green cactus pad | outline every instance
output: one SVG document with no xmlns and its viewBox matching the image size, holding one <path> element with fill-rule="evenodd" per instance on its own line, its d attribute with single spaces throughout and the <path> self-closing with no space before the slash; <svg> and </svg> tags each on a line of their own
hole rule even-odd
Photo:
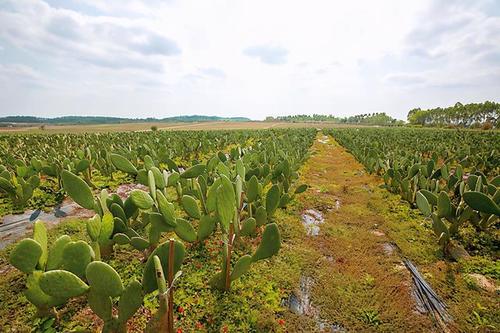
<svg viewBox="0 0 500 333">
<path fill-rule="evenodd" d="M 125 245 L 130 243 L 130 239 L 126 234 L 122 233 L 118 233 L 113 236 L 113 241 L 119 245 Z"/>
<path fill-rule="evenodd" d="M 60 268 L 60 267 L 62 263 L 62 259 L 64 248 L 67 244 L 71 242 L 71 238 L 67 235 L 63 235 L 57 239 L 52 247 L 49 252 L 48 257 L 46 268 L 47 271 L 56 269 Z"/>
<path fill-rule="evenodd" d="M 278 186 L 277 185 L 273 185 L 269 190 L 266 195 L 266 208 L 267 214 L 268 216 L 272 216 L 275 211 L 278 207 L 280 199 L 280 191 Z"/>
<path fill-rule="evenodd" d="M 144 169 L 140 169 L 139 171 L 138 169 L 138 173 L 136 178 L 138 183 L 142 184 L 143 185 L 147 186 L 149 185 L 148 174 L 148 170 Z"/>
<path fill-rule="evenodd" d="M 207 238 L 212 234 L 215 229 L 217 221 L 215 217 L 212 217 L 208 215 L 203 215 L 200 220 L 199 227 L 198 226 L 197 241 L 201 241 Z"/>
<path fill-rule="evenodd" d="M 208 211 L 208 212 L 212 212 L 216 211 L 216 202 L 217 190 L 221 184 L 221 179 L 217 178 L 214 182 L 209 188 L 207 192 L 206 206 Z"/>
<path fill-rule="evenodd" d="M 260 206 L 256 209 L 255 216 L 257 226 L 261 226 L 267 224 L 267 212 L 264 206 Z"/>
<path fill-rule="evenodd" d="M 408 178 L 412 178 L 413 177 L 419 172 L 420 168 L 420 164 L 416 164 L 412 166 L 409 170 L 408 174 Z"/>
<path fill-rule="evenodd" d="M 45 270 L 45 268 L 47 261 L 48 257 L 47 240 L 47 230 L 44 223 L 43 222 L 38 220 L 34 223 L 34 227 L 33 238 L 41 247 L 42 249 L 42 253 L 39 259 L 38 266 L 41 270 Z"/>
<path fill-rule="evenodd" d="M 242 201 L 241 203 L 243 192 L 243 183 L 242 178 L 238 175 L 237 177 L 236 175 L 235 186 L 235 191 L 236 203 L 236 207 L 238 208 L 242 206 Z"/>
<path fill-rule="evenodd" d="M 470 191 L 472 192 L 465 192 L 463 195 L 464 201 L 472 208 L 477 211 L 488 214 L 493 214 L 499 216 L 500 214 L 500 209 L 496 203 L 492 199 L 486 195 L 480 192 Z"/>
<path fill-rule="evenodd" d="M 431 215 L 432 219 L 432 227 L 435 234 L 439 237 L 444 233 L 444 234 L 448 234 L 449 232 L 448 228 L 441 218 L 440 218 L 434 213 Z"/>
<path fill-rule="evenodd" d="M 191 196 L 187 195 L 183 195 L 181 201 L 183 207 L 187 214 L 191 217 L 196 219 L 200 219 L 200 211 L 197 203 L 195 199 Z"/>
<path fill-rule="evenodd" d="M 23 292 L 27 299 L 38 308 L 49 307 L 60 305 L 66 302 L 66 298 L 58 298 L 50 296 L 44 293 L 41 289 L 39 283 L 40 278 L 44 272 L 38 271 L 33 271 L 33 273 L 28 276 L 26 284 L 27 289 Z"/>
<path fill-rule="evenodd" d="M 210 287 L 215 289 L 222 290 L 225 288 L 225 278 L 223 272 L 218 272 L 218 273 L 211 277 L 209 281 L 209 283 Z"/>
<path fill-rule="evenodd" d="M 423 189 L 419 191 L 422 195 L 424 195 L 428 202 L 431 206 L 436 206 L 437 204 L 438 197 L 433 193 L 427 190 Z"/>
<path fill-rule="evenodd" d="M 87 266 L 86 271 L 86 277 L 92 291 L 100 295 L 104 295 L 112 297 L 116 297 L 120 295 L 123 291 L 123 285 L 120 277 L 116 271 L 109 265 L 103 262 L 98 261 L 94 261 Z"/>
<path fill-rule="evenodd" d="M 423 215 L 427 217 L 431 215 L 432 212 L 431 207 L 425 195 L 420 191 L 416 193 L 416 202 L 417 206 Z"/>
<path fill-rule="evenodd" d="M 114 228 L 114 220 L 113 216 L 110 212 L 106 212 L 103 216 L 101 220 L 101 228 L 98 240 L 100 243 L 104 243 L 108 242 L 112 235 Z"/>
<path fill-rule="evenodd" d="M 89 286 L 77 276 L 70 272 L 63 270 L 55 270 L 43 273 L 39 281 L 40 287 L 43 292 L 51 296 L 58 298 L 63 298 L 67 299 L 79 296 L 83 294 L 89 290 Z"/>
<path fill-rule="evenodd" d="M 150 195 L 148 193 L 141 190 L 136 189 L 132 191 L 131 190 L 130 196 L 132 201 L 136 207 L 146 210 L 151 208 L 153 206 L 154 202 Z"/>
<path fill-rule="evenodd" d="M 244 274 L 249 270 L 251 265 L 253 261 L 252 257 L 250 255 L 246 255 L 239 258 L 239 259 L 236 263 L 231 273 L 230 278 L 231 280 L 235 280 L 242 276 Z"/>
<path fill-rule="evenodd" d="M 179 180 L 180 178 L 180 174 L 178 172 L 174 172 L 170 174 L 167 180 L 167 186 L 175 186 Z"/>
<path fill-rule="evenodd" d="M 131 197 L 129 196 L 124 202 L 124 207 L 123 207 L 125 214 L 127 218 L 128 219 L 132 217 L 136 214 L 138 208 L 133 202 Z"/>
<path fill-rule="evenodd" d="M 73 273 L 80 277 L 84 277 L 86 268 L 89 263 L 93 260 L 94 254 L 92 248 L 84 241 L 80 240 L 75 242 L 70 242 L 65 246 L 63 250 L 62 261 L 62 266 L 64 269 Z"/>
<path fill-rule="evenodd" d="M 242 223 L 240 234 L 243 236 L 249 236 L 254 234 L 256 229 L 256 222 L 255 218 L 246 218 Z"/>
<path fill-rule="evenodd" d="M 176 219 L 177 224 L 174 230 L 174 231 L 178 237 L 187 242 L 193 242 L 197 240 L 197 236 L 195 231 L 192 225 L 187 220 L 180 218 Z"/>
<path fill-rule="evenodd" d="M 130 244 L 136 249 L 140 251 L 144 250 L 149 247 L 150 243 L 145 239 L 141 237 L 132 237 L 130 240 Z"/>
<path fill-rule="evenodd" d="M 112 233 L 113 235 L 116 233 L 125 233 L 127 230 L 127 226 L 124 221 L 120 218 L 118 217 L 114 217 L 113 220 L 113 229 Z"/>
<path fill-rule="evenodd" d="M 161 191 L 157 190 L 156 195 L 158 205 L 158 209 L 162 216 L 163 216 L 164 222 L 168 225 L 172 227 L 176 227 L 175 216 L 175 208 L 173 204 L 169 202 L 165 196 Z"/>
<path fill-rule="evenodd" d="M 221 184 L 217 190 L 216 195 L 216 205 L 217 213 L 219 217 L 222 227 L 223 225 L 224 230 L 228 230 L 231 222 L 234 216 L 236 207 L 235 196 L 233 186 L 230 180 L 225 176 L 221 176 Z"/>
<path fill-rule="evenodd" d="M 127 221 L 128 220 L 126 215 L 123 209 L 120 205 L 116 203 L 112 203 L 110 207 L 110 210 L 113 216 L 113 217 L 117 217 L 123 220 L 123 221 Z"/>
<path fill-rule="evenodd" d="M 87 301 L 89 305 L 93 312 L 105 322 L 110 320 L 112 317 L 112 301 L 111 297 L 103 294 L 101 294 L 96 291 L 91 287 L 88 296 Z"/>
<path fill-rule="evenodd" d="M 92 241 L 98 241 L 101 230 L 101 217 L 97 214 L 91 218 L 87 220 L 86 226 L 87 232 L 89 236 Z"/>
<path fill-rule="evenodd" d="M 135 175 L 137 174 L 137 170 L 136 168 L 129 160 L 122 156 L 118 154 L 112 154 L 114 153 L 110 154 L 110 158 L 112 163 L 115 167 L 117 169 L 124 172 Z"/>
<path fill-rule="evenodd" d="M 452 206 L 451 201 L 449 197 L 446 192 L 442 191 L 439 195 L 438 198 L 437 207 L 437 211 L 438 217 L 451 217 L 453 212 L 452 211 Z"/>
<path fill-rule="evenodd" d="M 169 232 L 173 230 L 174 228 L 170 225 L 166 223 L 164 218 L 162 214 L 154 212 L 152 212 L 147 215 L 150 223 L 152 227 L 156 228 L 161 232 Z"/>
<path fill-rule="evenodd" d="M 259 185 L 257 177 L 254 174 L 247 183 L 247 185 L 246 196 L 249 203 L 253 202 L 257 200 L 259 193 Z"/>
<path fill-rule="evenodd" d="M 139 309 L 143 302 L 142 286 L 139 282 L 134 280 L 135 281 L 130 282 L 123 292 L 119 300 L 118 309 L 118 320 L 123 323 L 133 316 L 135 312 Z"/>
<path fill-rule="evenodd" d="M 198 164 L 189 168 L 180 175 L 181 177 L 186 179 L 195 178 L 205 172 L 206 168 L 206 166 L 202 164 Z"/>
<path fill-rule="evenodd" d="M 165 179 L 163 176 L 163 175 L 160 170 L 156 167 L 152 167 L 150 170 L 152 173 L 154 177 L 156 188 L 163 190 L 166 186 Z"/>
<path fill-rule="evenodd" d="M 285 193 L 281 196 L 278 207 L 283 208 L 285 208 L 291 200 L 291 198 L 289 194 L 287 193 Z"/>
<path fill-rule="evenodd" d="M 159 257 L 162 265 L 163 271 L 165 276 L 167 276 L 168 269 L 169 247 L 169 241 L 161 244 L 152 252 L 147 261 L 144 270 L 142 282 L 143 288 L 145 293 L 150 293 L 154 291 L 158 288 L 157 283 L 153 257 L 156 256 L 155 255 Z M 174 256 L 173 271 L 174 275 L 179 271 L 185 256 L 185 248 L 183 244 L 178 241 L 174 241 Z"/>
<path fill-rule="evenodd" d="M 0 189 L 7 193 L 11 193 L 15 191 L 16 188 L 10 182 L 10 181 L 3 177 L 0 177 Z"/>
<path fill-rule="evenodd" d="M 275 223 L 272 223 L 267 225 L 262 235 L 262 239 L 260 244 L 252 258 L 253 261 L 256 261 L 268 258 L 274 255 L 279 251 L 281 244 L 281 238 L 280 233 L 278 227 Z"/>
<path fill-rule="evenodd" d="M 10 254 L 9 260 L 10 264 L 18 269 L 23 272 L 28 274 L 34 271 L 43 252 L 42 248 L 39 243 L 32 239 L 27 238 L 20 241 Z"/>
<path fill-rule="evenodd" d="M 64 189 L 73 200 L 78 204 L 84 208 L 91 210 L 93 210 L 95 205 L 94 197 L 90 188 L 84 180 L 70 172 L 66 170 L 63 170 L 61 175 Z"/>
<path fill-rule="evenodd" d="M 156 185 L 154 175 L 152 171 L 150 169 L 148 172 L 148 182 L 149 190 L 150 194 L 153 199 L 153 201 L 156 201 Z"/>
<path fill-rule="evenodd" d="M 294 193 L 297 194 L 299 194 L 305 192 L 307 190 L 308 186 L 307 184 L 302 184 L 300 185 L 296 188 Z"/>
</svg>

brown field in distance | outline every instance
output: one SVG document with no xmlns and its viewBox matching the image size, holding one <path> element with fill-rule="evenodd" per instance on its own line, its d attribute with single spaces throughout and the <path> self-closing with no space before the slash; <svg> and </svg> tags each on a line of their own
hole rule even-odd
<svg viewBox="0 0 500 333">
<path fill-rule="evenodd" d="M 152 126 L 157 126 L 158 130 L 209 130 L 254 129 L 285 128 L 310 127 L 319 128 L 342 127 L 350 127 L 354 126 L 328 122 L 299 122 L 295 123 L 287 122 L 268 122 L 260 121 L 238 122 L 218 121 L 216 122 L 203 122 L 181 123 L 132 123 L 92 125 L 48 125 L 42 130 L 39 124 L 31 126 L 13 127 L 0 127 L 0 134 L 28 134 L 73 133 L 104 132 L 135 131 L 150 131 Z"/>
</svg>

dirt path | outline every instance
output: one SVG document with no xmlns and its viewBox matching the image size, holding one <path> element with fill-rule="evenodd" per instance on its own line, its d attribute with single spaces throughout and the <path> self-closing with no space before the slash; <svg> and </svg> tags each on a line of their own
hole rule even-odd
<svg viewBox="0 0 500 333">
<path fill-rule="evenodd" d="M 387 234 L 386 220 L 379 207 L 385 204 L 379 180 L 365 173 L 362 166 L 348 153 L 331 138 L 325 137 L 320 133 L 313 147 L 313 154 L 301 171 L 302 180 L 312 187 L 301 197 L 296 211 L 302 211 L 302 230 L 286 231 L 292 239 L 285 245 L 302 259 L 299 287 L 285 303 L 292 310 L 285 314 L 288 332 L 433 332 L 432 322 L 427 316 L 419 313 L 411 294 L 411 278 Z"/>
</svg>

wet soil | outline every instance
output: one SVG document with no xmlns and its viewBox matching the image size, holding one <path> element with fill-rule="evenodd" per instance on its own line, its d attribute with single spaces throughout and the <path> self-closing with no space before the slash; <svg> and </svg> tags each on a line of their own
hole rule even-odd
<svg viewBox="0 0 500 333">
<path fill-rule="evenodd" d="M 95 214 L 93 211 L 85 209 L 81 207 L 69 198 L 66 198 L 61 204 L 55 207 L 49 213 L 39 210 L 28 210 L 22 214 L 13 214 L 0 217 L 0 250 L 12 243 L 22 238 L 31 232 L 33 228 L 33 223 L 38 220 L 43 221 L 49 228 L 54 226 L 69 218 L 87 218 L 91 217 Z M 133 189 L 137 189 L 148 190 L 145 186 L 138 184 L 123 184 L 118 187 L 116 192 L 122 199 L 126 198 Z"/>
<path fill-rule="evenodd" d="M 418 311 L 419 306 L 413 297 L 411 276 L 404 266 L 394 244 L 384 231 L 385 217 L 377 211 L 376 206 L 384 204 L 379 195 L 380 180 L 364 172 L 362 166 L 333 139 L 320 134 L 313 147 L 313 154 L 301 171 L 303 181 L 312 186 L 299 200 L 302 207 L 300 219 L 303 225 L 303 234 L 298 242 L 301 248 L 309 252 L 295 289 L 283 303 L 290 310 L 285 314 L 288 332 L 427 332 L 438 331 L 428 316 Z M 297 252 L 301 251 L 298 244 Z"/>
</svg>

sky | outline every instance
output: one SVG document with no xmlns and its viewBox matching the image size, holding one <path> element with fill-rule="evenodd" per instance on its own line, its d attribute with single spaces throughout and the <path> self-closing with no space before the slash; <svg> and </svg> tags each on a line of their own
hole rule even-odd
<svg viewBox="0 0 500 333">
<path fill-rule="evenodd" d="M 146 0 L 0 0 L 0 115 L 31 115 L 45 117 L 68 115 L 93 115 L 142 118 L 193 115 L 243 116 L 258 120 L 270 116 L 317 113 L 342 116 L 383 111 L 396 118 L 405 119 L 408 111 L 416 107 L 425 108 L 500 99 L 500 0 L 342 0 L 247 0 Z"/>
</svg>

